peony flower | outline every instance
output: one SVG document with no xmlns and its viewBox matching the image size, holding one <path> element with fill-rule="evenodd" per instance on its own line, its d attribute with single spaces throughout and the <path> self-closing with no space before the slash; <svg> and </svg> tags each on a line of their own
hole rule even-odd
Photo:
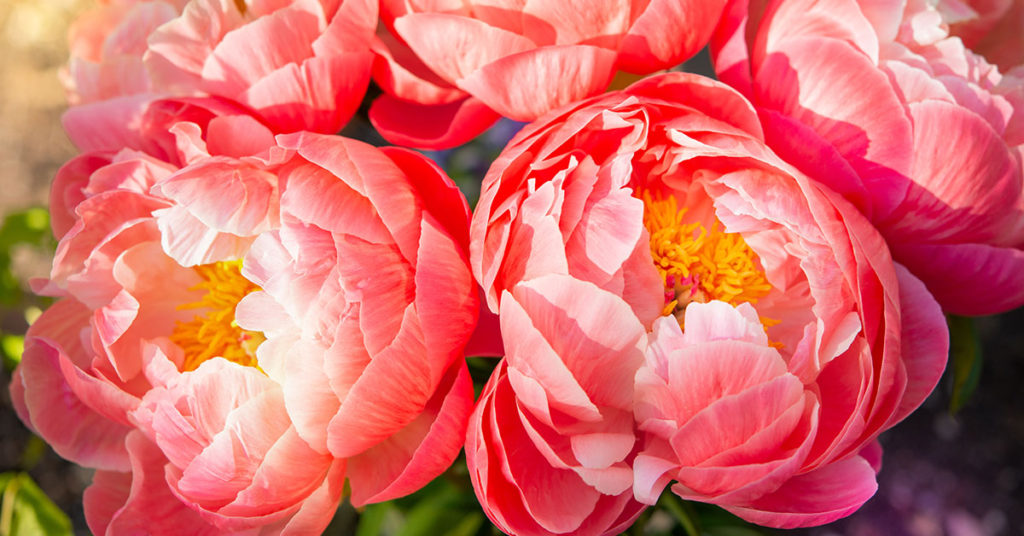
<svg viewBox="0 0 1024 536">
<path fill-rule="evenodd" d="M 83 15 L 70 30 L 71 59 L 63 78 L 72 106 L 67 121 L 80 121 L 78 115 L 97 115 L 115 129 L 130 128 L 140 119 L 146 104 L 156 97 L 215 96 L 233 100 L 278 132 L 310 131 L 337 133 L 359 106 L 367 87 L 374 58 L 367 47 L 377 23 L 377 3 L 368 0 L 320 1 L 293 0 L 275 3 L 222 0 L 114 0 Z"/>
<path fill-rule="evenodd" d="M 399 149 L 379 149 L 345 138 L 307 133 L 276 136 L 249 116 L 218 116 L 201 125 L 182 121 L 171 128 L 177 150 L 172 163 L 136 150 L 82 155 L 63 168 L 53 186 L 54 231 L 61 238 L 50 279 L 36 287 L 61 299 L 34 324 L 10 390 L 20 417 L 68 459 L 99 470 L 85 506 L 94 533 L 118 533 L 150 517 L 152 530 L 179 530 L 178 518 L 204 530 L 307 534 L 325 528 L 348 480 L 353 504 L 382 501 L 413 492 L 446 469 L 459 451 L 473 391 L 461 352 L 477 321 L 477 292 L 467 265 L 468 209 L 456 187 L 439 169 L 420 155 Z M 149 505 L 174 498 L 185 506 L 165 505 L 155 514 Z"/>
<path fill-rule="evenodd" d="M 1004 73 L 1024 64 L 1024 37 L 1019 30 L 1024 26 L 1024 3 L 1019 0 L 941 0 L 936 7 L 949 25 L 951 34 L 961 38 L 965 46 L 974 52 L 983 55 L 987 61 L 999 67 Z"/>
<path fill-rule="evenodd" d="M 689 74 L 669 73 L 550 114 L 520 131 L 488 172 L 471 227 L 471 263 L 492 310 L 499 312 L 508 358 L 471 419 L 467 458 L 480 501 L 495 523 L 518 534 L 528 511 L 539 526 L 569 533 L 561 515 L 593 534 L 614 532 L 631 506 L 618 502 L 616 511 L 559 508 L 557 513 L 535 509 L 539 497 L 582 496 L 581 488 L 605 501 L 619 501 L 615 469 L 630 463 L 636 500 L 652 505 L 669 481 L 684 498 L 718 504 L 753 522 L 779 527 L 822 524 L 854 511 L 875 492 L 876 437 L 922 403 L 942 374 L 948 343 L 942 311 L 917 279 L 891 259 L 880 235 L 848 201 L 780 159 L 766 144 L 757 115 L 746 100 L 723 84 Z M 632 435 L 618 420 L 619 410 L 631 406 L 636 420 Z M 589 441 L 613 431 L 619 447 Z M 515 420 L 527 433 L 495 426 Z M 544 463 L 564 477 L 542 478 Z"/>
<path fill-rule="evenodd" d="M 633 499 L 630 460 L 636 448 L 632 411 L 632 378 L 643 359 L 646 332 L 633 313 L 617 296 L 570 277 L 554 274 L 517 285 L 513 292 L 503 294 L 500 320 L 506 355 L 483 390 L 467 431 L 466 456 L 473 485 L 484 511 L 501 530 L 517 535 L 576 534 L 618 534 L 632 523 L 646 506 Z"/>
<path fill-rule="evenodd" d="M 476 136 L 500 116 L 528 122 L 555 108 L 604 91 L 618 71 L 642 75 L 675 66 L 699 51 L 707 42 L 724 8 L 724 1 L 659 0 L 639 2 L 604 1 L 573 4 L 548 1 L 514 2 L 390 0 L 381 3 L 382 19 L 391 33 L 381 32 L 374 51 L 379 55 L 374 77 L 386 93 L 375 101 L 369 116 L 380 132 L 392 142 L 435 148 L 451 147 Z M 406 119 L 412 114 L 429 114 L 430 122 L 411 122 Z"/>
<path fill-rule="evenodd" d="M 770 3 L 762 15 L 745 22 L 746 15 L 738 3 L 727 17 L 717 43 L 716 67 L 723 80 L 746 92 L 760 113 L 769 143 L 784 158 L 853 201 L 885 237 L 895 259 L 921 278 L 946 311 L 967 315 L 992 314 L 1024 304 L 1024 248 L 1022 154 L 1024 143 L 1024 78 L 1007 76 L 949 36 L 938 12 L 920 0 L 889 8 L 869 2 L 800 0 Z"/>
</svg>

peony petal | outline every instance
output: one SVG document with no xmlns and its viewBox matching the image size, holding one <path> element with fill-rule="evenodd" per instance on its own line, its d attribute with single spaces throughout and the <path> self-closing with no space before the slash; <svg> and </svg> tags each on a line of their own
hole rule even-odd
<svg viewBox="0 0 1024 536">
<path fill-rule="evenodd" d="M 553 109 L 602 92 L 612 80 L 615 52 L 604 48 L 582 45 L 566 45 L 561 46 L 547 46 L 511 54 L 484 65 L 456 80 L 455 84 L 503 116 L 516 120 L 531 121 Z M 514 80 L 515 84 L 510 86 L 508 80 Z"/>
<path fill-rule="evenodd" d="M 691 57 L 707 44 L 727 2 L 723 0 L 688 1 L 670 0 L 652 0 L 631 26 L 619 46 L 617 64 L 619 69 L 639 74 L 644 74 L 673 67 Z"/>
<path fill-rule="evenodd" d="M 785 41 L 785 50 L 767 56 L 756 72 L 754 82 L 759 93 L 755 97 L 755 103 L 776 110 L 809 126 L 826 139 L 847 159 L 871 192 L 874 213 L 883 218 L 890 214 L 905 195 L 907 181 L 899 176 L 910 173 L 913 139 L 910 118 L 887 79 L 868 58 L 848 45 L 832 39 L 812 38 L 793 38 Z"/>
<path fill-rule="evenodd" d="M 402 100 L 385 94 L 375 100 L 369 111 L 369 118 L 372 124 L 385 139 L 392 143 L 418 148 L 438 150 L 452 148 L 463 144 L 476 137 L 496 122 L 501 117 L 477 99 L 470 97 L 439 105 L 422 105 L 409 101 Z M 408 121 L 407 117 L 417 117 L 417 121 Z"/>
<path fill-rule="evenodd" d="M 439 13 L 411 13 L 396 19 L 394 25 L 396 32 L 424 62 L 430 68 L 448 82 L 454 84 L 486 65 L 506 56 L 534 48 L 535 44 L 527 38 L 470 18 Z"/>
<path fill-rule="evenodd" d="M 131 462 L 131 473 L 119 473 L 99 471 L 94 475 L 93 482 L 85 491 L 83 500 L 90 529 L 96 535 L 113 535 L 146 532 L 154 526 L 173 526 L 190 534 L 213 536 L 222 532 L 206 522 L 190 508 L 171 493 L 164 479 L 164 467 L 167 461 L 159 449 L 138 431 L 134 431 L 125 439 Z"/>
<path fill-rule="evenodd" d="M 348 476 L 352 490 L 352 502 L 356 507 L 403 496 L 420 488 L 451 465 L 463 445 L 466 425 L 472 406 L 472 383 L 464 362 L 456 362 L 449 370 L 434 396 L 419 416 L 407 426 L 385 441 L 350 459 Z"/>
<path fill-rule="evenodd" d="M 877 489 L 874 469 L 861 457 L 855 456 L 791 479 L 779 489 L 745 506 L 726 506 L 727 510 L 751 522 L 776 528 L 792 528 L 822 525 L 851 514 L 872 497 Z"/>
<path fill-rule="evenodd" d="M 984 244 L 898 244 L 893 244 L 894 257 L 925 283 L 938 302 L 950 313 L 964 315 L 985 315 L 1008 311 L 1024 304 L 1024 279 L 1020 275 L 1024 269 L 1024 251 L 1009 247 L 1000 247 Z"/>
<path fill-rule="evenodd" d="M 31 428 L 44 437 L 59 455 L 81 465 L 104 470 L 123 471 L 129 468 L 129 460 L 124 441 L 132 427 L 107 419 L 87 405 L 75 395 L 61 371 L 61 359 L 67 359 L 61 348 L 43 339 L 35 338 L 29 341 L 22 358 L 15 381 L 20 381 L 23 395 L 23 404 L 18 404 L 30 418 Z"/>
</svg>

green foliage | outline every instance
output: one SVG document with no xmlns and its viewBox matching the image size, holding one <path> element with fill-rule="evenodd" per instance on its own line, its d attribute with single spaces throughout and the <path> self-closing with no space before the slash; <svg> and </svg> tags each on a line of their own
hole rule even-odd
<svg viewBox="0 0 1024 536">
<path fill-rule="evenodd" d="M 45 301 L 28 292 L 24 283 L 13 271 L 13 250 L 17 247 L 33 247 L 42 250 L 50 250 L 54 246 L 50 228 L 48 211 L 43 208 L 36 207 L 8 215 L 0 225 L 0 304 L 8 310 L 25 312 L 26 322 L 30 323 L 39 312 L 39 306 Z M 23 333 L 0 333 L 0 354 L 7 370 L 12 370 L 20 361 L 24 345 Z"/>
<path fill-rule="evenodd" d="M 768 529 L 750 524 L 721 508 L 713 505 L 682 500 L 672 492 L 666 490 L 659 499 L 657 504 L 644 513 L 629 531 L 630 535 L 657 536 L 766 536 L 774 533 Z"/>
<path fill-rule="evenodd" d="M 20 362 L 24 347 L 24 336 L 20 335 L 0 334 L 0 352 L 3 356 L 4 366 L 9 370 L 13 370 L 17 365 Z"/>
<path fill-rule="evenodd" d="M 415 494 L 393 501 L 369 505 L 361 513 L 355 536 L 473 536 L 490 533 L 489 525 L 470 488 L 466 488 L 465 483 L 452 479 L 451 471 L 436 479 Z M 460 460 L 455 466 L 464 465 L 464 461 Z"/>
<path fill-rule="evenodd" d="M 27 473 L 19 472 L 0 473 L 0 536 L 27 536 L 42 535 L 55 536 L 72 534 L 70 519 L 56 506 L 52 503 Z"/>
<path fill-rule="evenodd" d="M 950 402 L 950 411 L 955 414 L 966 404 L 975 390 L 979 382 L 983 362 L 980 343 L 973 318 L 951 315 L 946 315 L 950 333 L 950 357 L 949 368 L 952 372 L 952 390 Z"/>
<path fill-rule="evenodd" d="M 49 247 L 52 243 L 49 224 L 49 216 L 46 209 L 37 207 L 8 215 L 0 226 L 0 303 L 7 305 L 14 305 L 20 302 L 24 293 L 20 282 L 11 269 L 12 258 L 11 251 L 15 246 L 24 245 L 40 247 Z"/>
</svg>

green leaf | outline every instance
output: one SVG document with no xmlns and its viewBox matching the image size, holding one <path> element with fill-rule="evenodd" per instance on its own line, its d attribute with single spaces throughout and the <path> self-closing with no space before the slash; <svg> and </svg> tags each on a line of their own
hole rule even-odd
<svg viewBox="0 0 1024 536">
<path fill-rule="evenodd" d="M 0 474 L 0 532 L 0 536 L 27 536 L 42 535 L 55 536 L 72 534 L 70 520 L 41 490 L 27 473 L 9 473 Z"/>
<path fill-rule="evenodd" d="M 418 499 L 407 511 L 405 522 L 396 536 L 472 536 L 484 525 L 485 518 L 470 489 L 463 490 L 444 478 L 437 478 L 420 492 L 416 494 Z"/>
<path fill-rule="evenodd" d="M 48 212 L 43 208 L 36 207 L 8 215 L 0 228 L 0 246 L 7 250 L 13 245 L 21 243 L 42 246 L 49 240 L 50 234 Z"/>
<path fill-rule="evenodd" d="M 703 536 L 764 536 L 765 533 L 759 530 L 753 528 L 741 526 L 719 526 L 717 527 L 710 527 L 703 532 Z"/>
<path fill-rule="evenodd" d="M 657 507 L 666 510 L 677 521 L 684 531 L 685 536 L 697 536 L 701 535 L 699 519 L 695 515 L 692 507 L 673 493 L 669 492 L 662 493 L 657 503 Z"/>
<path fill-rule="evenodd" d="M 12 260 L 10 252 L 14 246 L 23 245 L 52 248 L 54 243 L 49 226 L 49 216 L 46 209 L 38 207 L 7 215 L 0 226 L 0 303 L 12 305 L 20 302 L 25 294 L 20 281 L 11 270 Z"/>
<path fill-rule="evenodd" d="M 384 528 L 388 516 L 401 515 L 394 503 L 390 502 L 383 502 L 385 503 L 372 504 L 365 507 L 360 515 L 358 526 L 354 536 L 377 536 L 385 533 Z"/>
<path fill-rule="evenodd" d="M 950 367 L 952 371 L 952 392 L 950 402 L 950 413 L 956 413 L 965 405 L 975 390 L 979 382 L 983 362 L 980 344 L 973 318 L 953 315 L 947 315 L 947 321 L 950 332 Z"/>
<path fill-rule="evenodd" d="M 23 448 L 19 465 L 22 470 L 29 471 L 35 467 L 50 448 L 48 444 L 41 438 L 35 435 L 31 435 Z"/>
<path fill-rule="evenodd" d="M 2 351 L 4 364 L 8 371 L 12 370 L 20 363 L 24 347 L 24 335 L 1 334 L 0 337 L 0 351 Z"/>
</svg>

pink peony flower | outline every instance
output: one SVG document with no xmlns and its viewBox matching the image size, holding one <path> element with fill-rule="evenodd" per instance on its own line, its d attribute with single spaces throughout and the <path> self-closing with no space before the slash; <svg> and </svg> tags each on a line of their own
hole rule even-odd
<svg viewBox="0 0 1024 536">
<path fill-rule="evenodd" d="M 716 67 L 722 79 L 747 93 L 762 118 L 769 143 L 780 155 L 850 199 L 882 233 L 897 260 L 922 279 L 946 311 L 958 314 L 992 314 L 1024 304 L 1024 249 L 1022 151 L 1024 144 L 1024 78 L 1004 75 L 948 35 L 939 13 L 921 0 L 887 6 L 874 2 L 800 0 L 769 3 L 765 11 L 749 21 L 738 2 L 729 16 L 717 41 Z"/>
<path fill-rule="evenodd" d="M 522 283 L 502 296 L 500 320 L 506 355 L 481 394 L 467 433 L 466 456 L 475 491 L 485 512 L 500 529 L 514 535 L 579 534 L 617 534 L 631 524 L 646 506 L 633 499 L 630 460 L 636 449 L 632 410 L 632 378 L 643 359 L 646 332 L 629 307 L 618 297 L 591 284 L 566 276 L 553 274 Z"/>
<path fill-rule="evenodd" d="M 1016 67 L 1024 65 L 1024 36 L 1020 30 L 1024 25 L 1024 2 L 1017 0 L 941 0 L 936 7 L 942 14 L 944 19 L 949 25 L 951 34 L 961 38 L 964 44 L 974 52 L 983 55 L 987 61 L 998 66 L 1005 73 Z"/>
<path fill-rule="evenodd" d="M 474 137 L 501 116 L 528 122 L 552 109 L 604 91 L 618 71 L 642 75 L 675 66 L 699 51 L 707 42 L 724 8 L 725 1 L 659 0 L 636 2 L 611 1 L 570 3 L 540 0 L 528 2 L 389 0 L 381 3 L 382 18 L 391 34 L 382 29 L 374 50 L 379 54 L 374 77 L 386 92 L 371 107 L 370 118 L 379 131 L 392 142 L 435 148 L 451 147 Z M 412 113 L 429 114 L 430 122 L 407 121 Z"/>
<path fill-rule="evenodd" d="M 342 137 L 305 133 L 276 136 L 248 115 L 210 118 L 205 128 L 183 121 L 172 128 L 177 151 L 171 163 L 135 150 L 83 155 L 62 168 L 53 188 L 54 231 L 61 238 L 50 279 L 36 287 L 61 299 L 34 324 L 10 389 L 19 415 L 64 457 L 100 470 L 86 503 L 91 528 L 97 533 L 118 533 L 147 519 L 151 503 L 175 498 L 189 511 L 188 526 L 209 525 L 206 530 L 304 534 L 319 531 L 329 522 L 347 479 L 354 505 L 385 500 L 413 492 L 443 471 L 457 455 L 472 402 L 472 386 L 461 354 L 477 320 L 477 290 L 468 269 L 468 208 L 454 184 L 425 157 L 400 149 L 377 149 Z M 150 521 L 171 531 L 184 508 L 166 504 Z"/>
<path fill-rule="evenodd" d="M 110 122 L 130 125 L 139 120 L 147 103 L 155 97 L 219 96 L 238 102 L 276 132 L 312 131 L 335 134 L 357 109 L 367 88 L 374 57 L 368 49 L 377 21 L 377 3 L 368 0 L 259 2 L 223 0 L 117 0 L 84 14 L 73 26 L 70 33 L 71 58 L 64 77 L 73 113 L 92 113 L 107 117 Z"/>
<path fill-rule="evenodd" d="M 611 533 L 635 509 L 617 493 L 622 463 L 632 465 L 635 499 L 652 505 L 668 481 L 677 480 L 673 490 L 686 498 L 718 504 L 753 522 L 780 527 L 822 524 L 852 512 L 874 493 L 878 454 L 873 440 L 923 402 L 942 374 L 948 343 L 942 311 L 917 279 L 891 259 L 880 235 L 850 203 L 780 159 L 766 146 L 757 115 L 746 100 L 723 84 L 689 74 L 669 73 L 552 113 L 522 130 L 489 170 L 471 228 L 471 263 L 492 310 L 499 312 L 508 357 L 472 416 L 466 454 L 478 496 L 494 522 L 513 533 L 552 532 Z M 553 510 L 539 507 L 545 497 L 591 497 Z M 619 421 L 621 411 L 633 407 L 635 429 Z M 597 499 L 615 507 L 587 510 Z"/>
</svg>

